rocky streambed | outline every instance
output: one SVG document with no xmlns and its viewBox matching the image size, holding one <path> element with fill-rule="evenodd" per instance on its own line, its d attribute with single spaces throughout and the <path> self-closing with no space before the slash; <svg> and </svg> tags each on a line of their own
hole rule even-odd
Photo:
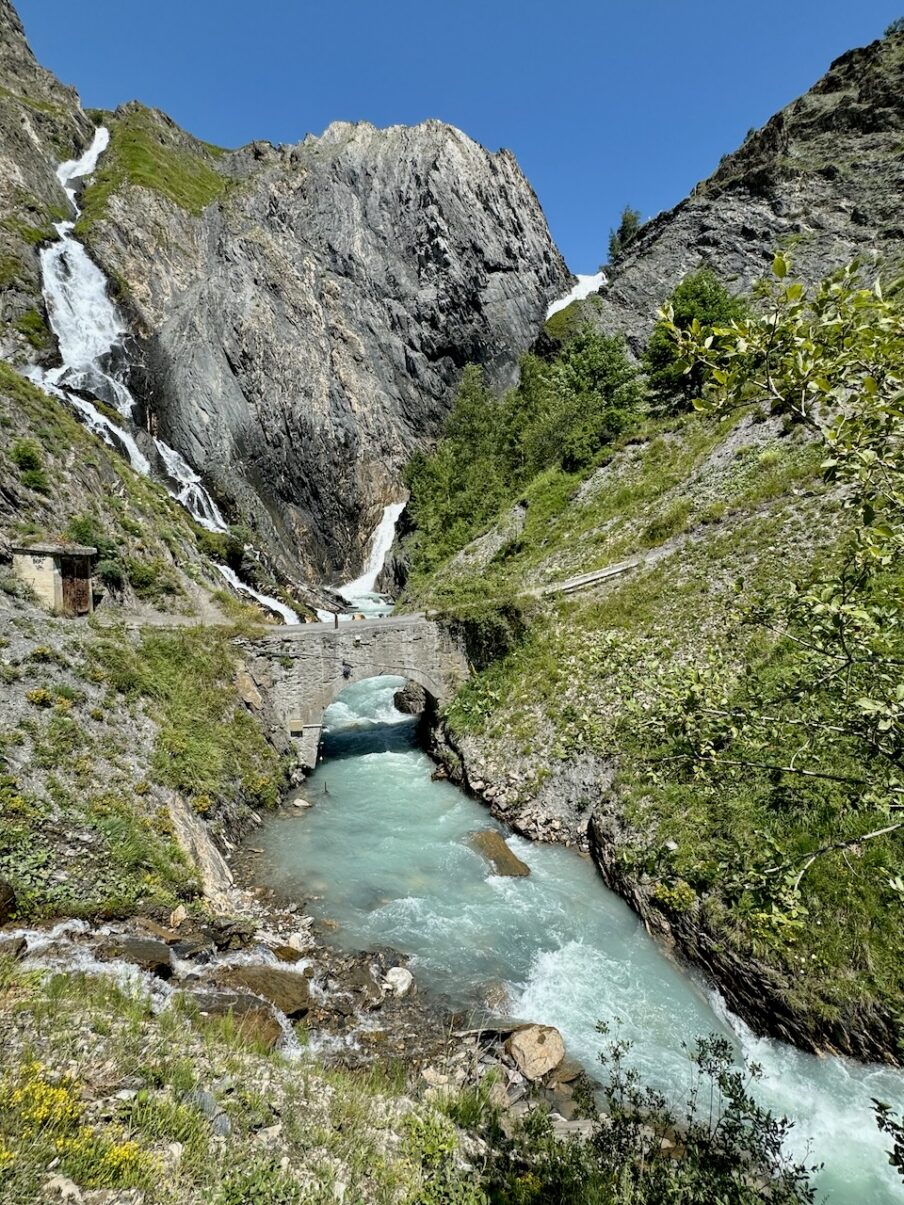
<svg viewBox="0 0 904 1205">
<path fill-rule="evenodd" d="M 472 1017 L 473 1023 L 452 1032 L 492 1031 L 498 1017 L 511 1016 L 558 1030 L 571 1056 L 592 1076 L 602 1042 L 596 1024 L 602 1020 L 632 1045 L 632 1062 L 642 1080 L 674 1099 L 682 1097 L 689 1081 L 685 1043 L 714 1032 L 728 1038 L 738 1054 L 764 1067 L 756 1092 L 759 1102 L 796 1122 L 789 1145 L 796 1156 L 826 1163 L 817 1185 L 839 1201 L 894 1201 L 895 1186 L 872 1115 L 872 1098 L 897 1101 L 904 1085 L 896 1070 L 833 1057 L 820 1059 L 790 1045 L 757 1036 L 704 980 L 672 957 L 669 946 L 653 940 L 642 918 L 603 885 L 591 854 L 601 767 L 582 764 L 568 767 L 569 783 L 548 781 L 528 808 L 518 806 L 533 784 L 504 776 L 468 752 L 437 767 L 418 746 L 417 718 L 400 713 L 392 701 L 399 681 L 380 679 L 350 686 L 328 712 L 324 760 L 303 788 L 306 807 L 285 809 L 255 833 L 257 881 L 284 898 L 301 901 L 325 941 L 344 952 L 390 948 L 404 954 L 419 990 L 438 1009 Z M 503 874 L 478 835 L 490 828 L 529 874 Z M 491 1059 L 511 1060 L 510 1035 L 492 1049 Z M 453 777 L 491 805 L 491 814 L 449 779 Z M 560 1087 L 555 1075 L 548 1072 L 539 1094 Z M 508 1105 L 521 1103 L 511 1093 L 521 1085 L 506 1079 Z M 562 1122 L 568 1110 L 549 1102 Z"/>
</svg>

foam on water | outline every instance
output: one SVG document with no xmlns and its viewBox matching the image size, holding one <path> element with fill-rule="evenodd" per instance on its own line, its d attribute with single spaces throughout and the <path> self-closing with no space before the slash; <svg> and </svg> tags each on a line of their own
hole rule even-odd
<svg viewBox="0 0 904 1205">
<path fill-rule="evenodd" d="M 300 624 L 300 619 L 296 612 L 286 604 L 279 600 L 258 591 L 253 587 L 242 581 L 231 567 L 218 563 L 217 568 L 224 578 L 234 589 L 251 597 L 266 608 L 280 616 L 286 624 Z"/>
<path fill-rule="evenodd" d="M 691 1081 L 692 1067 L 682 1043 L 715 1031 L 732 1039 L 736 1049 L 764 1066 L 757 1097 L 776 1112 L 793 1117 L 792 1150 L 827 1165 L 818 1185 L 834 1205 L 889 1205 L 898 1198 L 897 1180 L 872 1117 L 871 1096 L 904 1107 L 904 1079 L 899 1072 L 834 1058 L 816 1058 L 778 1042 L 756 1038 L 697 977 L 687 974 L 662 953 L 627 906 L 604 887 L 591 863 L 572 851 L 506 836 L 511 848 L 532 868 L 529 878 L 501 878 L 467 843 L 469 832 L 496 825 L 487 812 L 447 782 L 432 782 L 432 763 L 415 747 L 415 720 L 396 714 L 384 724 L 401 679 L 385 678 L 354 684 L 326 713 L 325 759 L 305 785 L 305 796 L 315 807 L 269 820 L 254 840 L 265 849 L 266 880 L 307 902 L 312 914 L 339 924 L 329 937 L 344 948 L 371 949 L 388 945 L 407 954 L 420 986 L 477 1015 L 489 984 L 506 986 L 512 1013 L 559 1027 L 571 1052 L 593 1072 L 603 1040 L 595 1026 L 602 1019 L 634 1043 L 631 1058 L 645 1079 L 679 1104 Z"/>
</svg>

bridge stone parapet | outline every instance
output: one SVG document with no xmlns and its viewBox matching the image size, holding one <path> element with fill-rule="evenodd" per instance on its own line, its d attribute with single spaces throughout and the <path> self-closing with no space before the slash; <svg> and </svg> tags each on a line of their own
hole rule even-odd
<svg viewBox="0 0 904 1205">
<path fill-rule="evenodd" d="M 341 623 L 338 628 L 325 624 L 276 627 L 265 636 L 248 644 L 243 654 L 246 670 L 284 723 L 289 733 L 298 740 L 303 764 L 314 765 L 323 712 L 344 688 L 363 679 L 387 675 L 402 677 L 420 684 L 441 706 L 450 700 L 469 675 L 468 659 L 459 644 L 443 626 L 420 616 L 397 617 Z"/>
</svg>

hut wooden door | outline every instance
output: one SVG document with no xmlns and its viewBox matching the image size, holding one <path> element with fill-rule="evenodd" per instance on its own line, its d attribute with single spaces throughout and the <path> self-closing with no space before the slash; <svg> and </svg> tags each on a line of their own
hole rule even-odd
<svg viewBox="0 0 904 1205">
<path fill-rule="evenodd" d="M 87 557 L 62 557 L 61 562 L 61 570 L 64 614 L 79 615 L 89 613 L 91 609 L 90 580 L 88 561 Z"/>
</svg>

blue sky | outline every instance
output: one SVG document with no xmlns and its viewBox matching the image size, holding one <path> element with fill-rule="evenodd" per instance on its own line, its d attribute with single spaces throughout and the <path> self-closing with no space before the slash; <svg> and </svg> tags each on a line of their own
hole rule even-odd
<svg viewBox="0 0 904 1205">
<path fill-rule="evenodd" d="M 339 118 L 384 125 L 436 117 L 454 124 L 490 148 L 511 147 L 541 199 L 556 240 L 574 271 L 593 272 L 605 256 L 608 231 L 628 201 L 646 217 L 678 202 L 747 132 L 811 85 L 839 53 L 878 37 L 893 18 L 904 14 L 904 0 L 561 0 L 338 0 L 316 4 L 308 0 L 81 0 L 18 0 L 18 8 L 38 59 L 79 90 L 86 105 L 111 108 L 133 97 L 163 109 L 198 137 L 232 147 L 256 138 L 291 143 Z"/>
</svg>

